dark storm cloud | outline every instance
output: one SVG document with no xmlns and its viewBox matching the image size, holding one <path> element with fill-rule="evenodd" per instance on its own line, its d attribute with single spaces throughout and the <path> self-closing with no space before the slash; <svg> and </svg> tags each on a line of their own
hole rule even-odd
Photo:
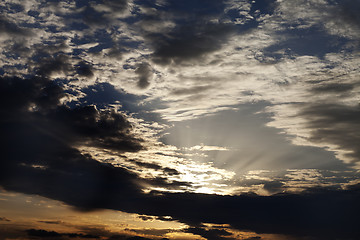
<svg viewBox="0 0 360 240">
<path fill-rule="evenodd" d="M 150 65 L 146 63 L 143 63 L 138 66 L 138 68 L 134 71 L 138 74 L 139 78 L 137 85 L 140 89 L 144 89 L 148 87 L 150 85 L 150 81 L 152 76 L 152 71 Z"/>
<path fill-rule="evenodd" d="M 352 152 L 345 155 L 353 159 L 353 163 L 359 162 L 360 156 L 360 132 L 357 130 L 360 129 L 360 106 L 350 106 L 326 103 L 324 104 L 317 104 L 306 106 L 300 114 L 300 116 L 307 119 L 307 126 L 311 131 L 312 134 L 310 140 L 317 143 L 328 143 L 333 144 L 339 147 L 339 149 L 351 151 Z"/>
</svg>

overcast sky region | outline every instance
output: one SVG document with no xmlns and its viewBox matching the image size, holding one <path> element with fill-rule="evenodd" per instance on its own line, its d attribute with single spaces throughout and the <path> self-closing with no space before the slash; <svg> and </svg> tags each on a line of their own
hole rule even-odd
<svg viewBox="0 0 360 240">
<path fill-rule="evenodd" d="M 162 240 L 360 240 L 359 217 L 360 209 L 360 0 L 31 0 L 5 0 L 0 2 L 0 239 L 9 240 L 49 239 Z"/>
</svg>

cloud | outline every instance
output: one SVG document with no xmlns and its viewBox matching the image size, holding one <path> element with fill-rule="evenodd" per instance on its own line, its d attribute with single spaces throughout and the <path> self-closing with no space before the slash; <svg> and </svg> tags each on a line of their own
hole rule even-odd
<svg viewBox="0 0 360 240">
<path fill-rule="evenodd" d="M 20 27 L 15 23 L 3 16 L 1 16 L 0 19 L 0 33 L 6 34 L 10 36 L 30 36 L 32 32 L 28 29 L 26 28 Z"/>
<path fill-rule="evenodd" d="M 330 13 L 334 14 L 334 17 L 336 17 L 335 21 L 341 21 L 351 28 L 359 30 L 360 26 L 360 18 L 358 14 L 357 13 L 359 12 L 360 8 L 360 1 L 358 0 L 353 0 L 355 1 L 349 0 L 337 0 L 332 2 L 333 5 L 334 3 L 334 8 L 332 12 Z"/>
<path fill-rule="evenodd" d="M 192 24 L 180 26 L 171 33 L 166 36 L 149 36 L 155 46 L 155 50 L 153 54 L 153 61 L 160 64 L 179 63 L 203 57 L 205 54 L 213 52 L 221 48 L 222 44 L 226 42 L 227 37 L 233 32 L 232 26 L 227 24 L 216 24 L 206 23 L 197 25 Z"/>
<path fill-rule="evenodd" d="M 300 115 L 308 120 L 306 126 L 311 132 L 310 141 L 317 143 L 327 143 L 336 146 L 332 148 L 335 149 L 346 159 L 350 159 L 349 162 L 353 164 L 358 164 L 358 160 L 360 156 L 360 134 L 353 130 L 359 128 L 360 116 L 360 110 L 359 106 L 348 106 L 339 104 L 323 103 L 324 104 L 319 103 L 305 106 L 300 113 Z"/>
<path fill-rule="evenodd" d="M 59 56 L 54 55 L 56 56 L 51 56 L 42 58 L 39 62 L 36 62 L 37 65 L 40 61 L 40 63 L 37 67 L 36 73 L 40 75 L 40 76 L 47 77 L 51 76 L 54 73 L 62 73 L 66 75 L 71 70 L 71 66 L 69 57 L 66 55 L 57 55 Z"/>
<path fill-rule="evenodd" d="M 173 90 L 172 94 L 177 95 L 191 95 L 201 93 L 207 91 L 209 89 L 214 88 L 211 86 L 194 86 L 196 87 L 187 88 L 177 89 Z"/>
<path fill-rule="evenodd" d="M 71 109 L 59 104 L 59 99 L 62 95 L 61 88 L 54 83 L 42 78 L 34 78 L 29 79 L 11 78 L 1 78 L 0 84 L 1 88 L 1 107 L 2 117 L 0 126 L 2 133 L 0 140 L 0 146 L 4 156 L 1 162 L 1 185 L 10 190 L 37 193 L 48 197 L 71 202 L 74 206 L 94 208 L 98 203 L 103 201 L 102 191 L 117 194 L 135 193 L 140 190 L 136 183 L 138 177 L 120 168 L 116 168 L 109 164 L 103 164 L 86 155 L 81 154 L 74 146 L 78 144 L 86 144 L 121 152 L 126 151 L 138 151 L 142 149 L 141 140 L 133 137 L 128 130 L 132 127 L 124 116 L 113 111 L 98 112 L 94 106 L 83 107 Z M 116 187 L 111 181 L 117 181 L 122 184 Z"/>
<path fill-rule="evenodd" d="M 281 182 L 275 181 L 271 181 L 273 182 L 267 182 L 265 183 L 263 188 L 271 194 L 278 193 L 278 192 L 282 192 L 283 190 L 284 184 Z"/>
<path fill-rule="evenodd" d="M 132 133 L 131 124 L 125 115 L 108 108 L 108 104 L 124 105 L 122 110 L 134 111 L 161 110 L 164 118 L 179 120 L 210 114 L 237 104 L 252 101 L 267 101 L 272 107 L 274 117 L 289 116 L 289 109 L 276 111 L 276 107 L 296 102 L 297 117 L 305 121 L 304 125 L 276 126 L 285 129 L 293 127 L 310 145 L 330 148 L 347 158 L 354 165 L 359 157 L 359 137 L 355 129 L 359 129 L 358 106 L 317 100 L 328 95 L 343 94 L 340 101 L 356 103 L 352 97 L 358 89 L 351 76 L 344 82 L 333 83 L 326 81 L 335 71 L 349 73 L 358 62 L 350 37 L 357 37 L 358 19 L 358 1 L 340 1 L 332 5 L 325 1 L 170 1 L 57 1 L 22 3 L 23 7 L 6 3 L 6 14 L 0 18 L 0 32 L 14 40 L 4 42 L 1 54 L 2 68 L 0 72 L 7 76 L 0 79 L 0 147 L 2 155 L 0 162 L 0 183 L 5 189 L 43 196 L 59 200 L 83 210 L 106 208 L 155 216 L 168 216 L 190 225 L 190 230 L 205 236 L 220 236 L 227 233 L 214 231 L 198 227 L 207 222 L 228 223 L 236 229 L 248 229 L 262 233 L 278 233 L 313 236 L 321 239 L 354 238 L 360 235 L 355 224 L 359 211 L 358 205 L 359 195 L 357 188 L 346 191 L 315 191 L 311 193 L 284 194 L 265 197 L 255 196 L 226 196 L 183 193 L 174 194 L 155 191 L 144 195 L 143 186 L 150 185 L 173 190 L 181 189 L 188 184 L 168 177 L 179 176 L 180 170 L 141 160 L 130 162 L 140 169 L 159 170 L 164 176 L 143 179 L 126 169 L 101 162 L 79 150 L 79 146 L 92 147 L 117 154 L 144 150 L 144 141 Z M 271 194 L 279 192 L 290 185 L 277 180 L 265 182 L 263 188 Z M 260 163 L 259 158 L 268 159 L 275 149 L 267 144 L 268 152 L 249 159 L 243 166 Z M 63 98 L 70 95 L 73 90 L 82 94 L 72 106 L 61 105 Z M 134 80 L 141 89 L 150 88 L 144 96 L 132 95 Z M 138 105 L 140 100 L 154 100 L 158 103 L 144 109 Z M 196 103 L 187 95 L 206 94 L 205 99 Z M 15 69 L 18 76 L 26 71 L 28 77 L 10 77 Z M 257 61 L 256 54 L 263 54 L 266 61 Z M 315 79 L 325 80 L 312 85 L 306 83 Z M 318 160 L 310 157 L 311 164 L 319 164 Z M 125 88 L 124 92 L 118 92 L 115 86 Z M 303 131 L 310 131 L 309 137 L 302 135 Z M 341 31 L 342 23 L 346 23 L 345 31 Z M 210 142 L 208 146 L 219 146 Z M 57 78 L 55 83 L 48 79 Z"/>
<path fill-rule="evenodd" d="M 10 220 L 9 219 L 4 217 L 0 217 L 0 221 L 8 222 L 12 221 Z"/>
<path fill-rule="evenodd" d="M 135 71 L 138 74 L 139 78 L 137 85 L 140 89 L 142 89 L 146 88 L 150 85 L 150 81 L 153 74 L 152 75 L 152 71 L 150 65 L 145 63 L 143 63 L 139 65 Z"/>
<path fill-rule="evenodd" d="M 76 72 L 81 76 L 89 77 L 93 77 L 94 75 L 93 70 L 91 65 L 83 61 L 81 62 L 80 62 L 75 66 L 76 68 Z"/>
<path fill-rule="evenodd" d="M 2 133 L 0 145 L 2 154 L 0 170 L 0 184 L 6 189 L 31 194 L 35 194 L 62 201 L 79 209 L 87 210 L 103 208 L 112 209 L 152 216 L 170 216 L 174 219 L 195 227 L 205 223 L 226 223 L 237 229 L 254 231 L 260 233 L 272 233 L 315 236 L 320 239 L 331 239 L 357 236 L 356 220 L 359 213 L 358 202 L 360 198 L 359 189 L 354 189 L 346 191 L 320 190 L 309 193 L 276 195 L 265 197 L 254 195 L 250 196 L 225 196 L 201 194 L 152 192 L 148 195 L 142 192 L 142 185 L 149 184 L 163 186 L 169 189 L 184 186 L 182 182 L 172 182 L 159 178 L 144 180 L 122 168 L 99 162 L 87 155 L 83 154 L 75 148 L 77 138 L 82 140 L 79 142 L 122 151 L 138 151 L 123 142 L 128 140 L 137 146 L 128 132 L 129 125 L 123 116 L 114 112 L 99 112 L 92 106 L 71 109 L 60 105 L 61 88 L 57 90 L 58 94 L 49 94 L 56 84 L 43 78 L 1 78 L 2 116 L 0 128 Z M 352 113 L 356 116 L 356 111 L 350 108 L 346 115 L 338 114 L 337 108 L 322 110 L 313 108 L 303 112 L 309 116 L 320 112 L 330 124 L 340 120 L 355 124 L 355 120 L 348 120 L 347 116 Z M 201 229 L 194 229 L 190 231 L 201 231 L 203 235 L 220 233 Z M 268 190 L 281 186 L 268 186 Z M 57 234 L 50 232 L 40 232 L 46 234 Z M 43 100 L 50 96 L 50 100 Z"/>
<path fill-rule="evenodd" d="M 149 169 L 160 170 L 164 172 L 165 174 L 172 175 L 179 175 L 180 173 L 175 169 L 174 169 L 167 167 L 163 167 L 157 164 L 148 162 L 142 162 L 137 160 L 131 159 L 127 160 L 134 163 L 141 168 L 145 168 Z"/>
<path fill-rule="evenodd" d="M 25 230 L 29 236 L 35 237 L 50 238 L 55 238 L 60 237 L 63 235 L 53 231 L 40 230 L 32 229 Z"/>
<path fill-rule="evenodd" d="M 312 89 L 310 90 L 316 93 L 325 93 L 323 94 L 330 93 L 345 93 L 350 91 L 354 89 L 354 85 L 353 84 L 345 83 L 331 83 L 327 84 L 322 84 L 319 86 L 315 87 Z"/>
<path fill-rule="evenodd" d="M 185 232 L 192 233 L 196 235 L 199 235 L 205 238 L 206 239 L 213 240 L 236 239 L 234 238 L 228 237 L 232 235 L 232 234 L 223 229 L 206 229 L 198 227 L 192 227 L 194 228 L 189 228 L 185 229 Z"/>
</svg>

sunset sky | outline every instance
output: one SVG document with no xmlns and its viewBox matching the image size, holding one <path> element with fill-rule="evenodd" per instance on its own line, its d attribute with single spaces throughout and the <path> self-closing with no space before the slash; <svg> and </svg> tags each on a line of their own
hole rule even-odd
<svg viewBox="0 0 360 240">
<path fill-rule="evenodd" d="M 359 216 L 360 209 L 360 0 L 73 0 L 2 0 L 0 6 L 0 240 L 54 239 L 69 240 L 84 239 L 123 240 L 127 239 L 232 240 L 360 240 Z"/>
</svg>

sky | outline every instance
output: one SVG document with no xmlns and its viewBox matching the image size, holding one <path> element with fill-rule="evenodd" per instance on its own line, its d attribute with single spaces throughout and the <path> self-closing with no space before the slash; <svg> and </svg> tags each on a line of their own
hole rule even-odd
<svg viewBox="0 0 360 240">
<path fill-rule="evenodd" d="M 360 0 L 58 0 L 5 0 L 0 3 L 0 238 L 5 240 L 52 239 L 70 240 L 83 239 L 123 240 L 127 239 L 270 240 L 359 240 L 358 218 L 360 210 Z"/>
</svg>

